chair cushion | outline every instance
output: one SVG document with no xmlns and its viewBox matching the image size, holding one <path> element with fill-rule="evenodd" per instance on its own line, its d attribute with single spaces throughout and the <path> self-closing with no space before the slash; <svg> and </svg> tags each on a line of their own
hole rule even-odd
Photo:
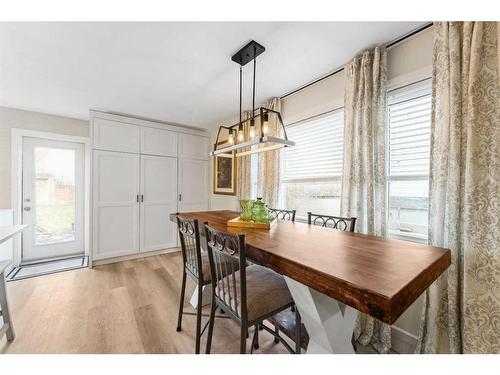
<svg viewBox="0 0 500 375">
<path fill-rule="evenodd" d="M 275 272 L 268 268 L 256 265 L 246 266 L 247 307 L 247 321 L 252 322 L 259 321 L 269 316 L 274 312 L 278 312 L 294 302 L 283 277 L 283 276 Z M 222 286 L 220 286 L 220 292 L 219 296 L 234 310 L 236 305 L 234 295 L 231 288 L 231 299 L 227 291 L 227 286 L 228 280 L 231 287 L 233 281 L 231 275 L 222 279 L 219 284 L 225 282 L 226 295 L 222 295 Z M 238 293 L 237 299 L 237 313 L 241 316 L 240 276 L 239 271 L 235 273 L 235 282 Z"/>
</svg>

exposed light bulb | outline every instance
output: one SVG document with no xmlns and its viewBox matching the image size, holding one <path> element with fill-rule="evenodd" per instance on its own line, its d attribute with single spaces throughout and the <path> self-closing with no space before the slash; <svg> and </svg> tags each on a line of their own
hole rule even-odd
<svg viewBox="0 0 500 375">
<path fill-rule="evenodd" d="M 234 140 L 233 131 L 232 128 L 229 132 L 228 141 L 231 145 L 234 144 Z"/>
<path fill-rule="evenodd" d="M 255 136 L 255 126 L 253 125 L 251 125 L 249 130 L 249 134 L 250 138 L 254 138 Z"/>
<path fill-rule="evenodd" d="M 255 136 L 255 121 L 253 117 L 250 122 L 249 135 L 250 139 L 253 139 Z"/>
<path fill-rule="evenodd" d="M 264 113 L 263 116 L 262 127 L 262 131 L 264 135 L 267 135 L 269 131 L 269 124 L 268 126 L 269 117 L 268 113 Z"/>
<path fill-rule="evenodd" d="M 243 142 L 244 138 L 244 133 L 242 129 L 238 131 L 238 142 Z"/>
</svg>

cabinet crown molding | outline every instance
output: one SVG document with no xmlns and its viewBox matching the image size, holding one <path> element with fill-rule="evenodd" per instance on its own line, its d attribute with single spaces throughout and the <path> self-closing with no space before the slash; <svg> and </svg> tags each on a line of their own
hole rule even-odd
<svg viewBox="0 0 500 375">
<path fill-rule="evenodd" d="M 112 113 L 94 110 L 90 110 L 89 115 L 90 123 L 94 118 L 98 118 L 120 122 L 133 125 L 141 126 L 173 131 L 186 134 L 196 135 L 209 138 L 209 134 L 207 130 L 199 129 L 185 125 L 168 123 L 162 121 L 143 119 L 129 115 Z"/>
</svg>

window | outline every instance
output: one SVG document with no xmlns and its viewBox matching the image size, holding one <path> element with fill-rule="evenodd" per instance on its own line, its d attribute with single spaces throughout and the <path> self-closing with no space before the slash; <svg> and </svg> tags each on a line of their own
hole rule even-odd
<svg viewBox="0 0 500 375">
<path fill-rule="evenodd" d="M 305 219 L 308 211 L 335 215 L 340 213 L 340 200 L 343 160 L 343 133 L 344 121 L 343 108 L 322 116 L 286 127 L 288 138 L 296 142 L 296 146 L 285 149 L 283 153 L 280 189 L 280 206 L 289 209 L 297 209 L 297 219 Z"/>
<path fill-rule="evenodd" d="M 397 238 L 422 242 L 427 242 L 428 212 L 428 192 L 430 145 L 431 101 L 431 82 L 427 80 L 392 91 L 388 93 L 388 177 L 388 218 L 389 236 Z"/>
</svg>

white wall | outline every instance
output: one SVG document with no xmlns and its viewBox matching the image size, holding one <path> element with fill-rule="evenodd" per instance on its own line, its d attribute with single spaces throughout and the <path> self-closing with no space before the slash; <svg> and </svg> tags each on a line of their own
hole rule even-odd
<svg viewBox="0 0 500 375">
<path fill-rule="evenodd" d="M 420 33 L 389 49 L 387 56 L 389 86 L 395 86 L 404 85 L 419 80 L 430 77 L 432 70 L 432 60 L 433 28 L 431 27 Z"/>
<path fill-rule="evenodd" d="M 282 114 L 285 125 L 291 124 L 304 119 L 343 107 L 344 105 L 344 97 L 345 75 L 342 71 L 300 91 L 288 96 L 282 100 Z"/>
<path fill-rule="evenodd" d="M 432 27 L 389 49 L 387 54 L 388 72 L 388 89 L 404 85 L 429 77 L 431 73 L 432 53 Z M 345 73 L 342 71 L 315 84 L 282 99 L 282 115 L 286 125 L 312 116 L 343 107 L 344 97 Z"/>
<path fill-rule="evenodd" d="M 0 107 L 0 208 L 11 208 L 11 129 L 16 128 L 46 132 L 57 133 L 76 136 L 89 137 L 89 132 L 88 121 L 80 120 L 52 115 L 4 107 Z"/>
<path fill-rule="evenodd" d="M 402 86 L 430 77 L 432 60 L 432 44 L 433 32 L 430 28 L 389 49 L 387 57 L 388 61 L 388 90 Z M 316 115 L 339 108 L 343 106 L 345 78 L 344 72 L 340 72 L 285 98 L 282 101 L 282 114 L 285 125 Z M 395 326 L 417 337 L 423 300 L 421 296 L 398 320 Z M 227 197 L 211 194 L 212 209 L 233 209 L 238 206 L 236 197 Z M 217 129 L 212 132 L 212 144 L 213 144 Z"/>
</svg>

